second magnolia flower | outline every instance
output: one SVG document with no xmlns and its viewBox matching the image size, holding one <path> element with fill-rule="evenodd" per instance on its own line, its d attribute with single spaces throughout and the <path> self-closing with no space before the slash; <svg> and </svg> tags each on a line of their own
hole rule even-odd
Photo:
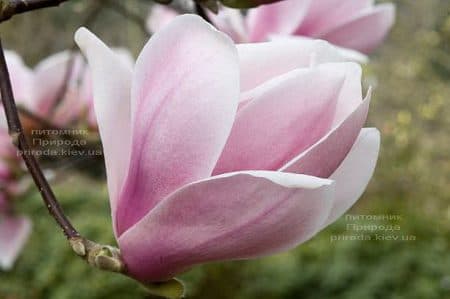
<svg viewBox="0 0 450 299">
<path fill-rule="evenodd" d="M 114 231 L 130 276 L 144 282 L 166 280 L 196 264 L 217 260 L 253 258 L 289 249 L 307 240 L 341 215 L 359 198 L 373 173 L 379 151 L 379 131 L 373 128 L 362 129 L 368 110 L 370 94 L 363 101 L 361 87 L 361 70 L 358 64 L 343 62 L 342 52 L 325 42 L 300 40 L 236 45 L 230 39 L 196 16 L 184 15 L 177 18 L 153 36 L 142 51 L 133 69 L 123 64 L 115 54 L 89 31 L 81 28 L 76 35 L 76 41 L 87 57 L 93 74 L 95 111 L 104 148 Z"/>
</svg>

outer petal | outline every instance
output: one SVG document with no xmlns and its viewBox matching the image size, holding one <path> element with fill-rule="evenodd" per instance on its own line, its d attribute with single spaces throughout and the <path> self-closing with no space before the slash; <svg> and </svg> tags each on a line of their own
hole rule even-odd
<svg viewBox="0 0 450 299">
<path fill-rule="evenodd" d="M 132 92 L 133 144 L 129 171 L 125 187 L 121 195 L 117 217 L 119 234 L 123 232 L 142 217 L 163 198 L 186 183 L 209 177 L 229 135 L 235 116 L 239 94 L 239 71 L 237 51 L 232 41 L 224 34 L 216 30 L 198 16 L 184 15 L 177 18 L 167 26 L 155 34 L 143 50 L 136 63 Z"/>
<path fill-rule="evenodd" d="M 84 74 L 80 88 L 80 92 L 82 95 L 81 100 L 85 101 L 87 122 L 90 127 L 95 128 L 97 127 L 97 123 L 94 104 L 93 85 L 92 80 L 92 76 L 91 72 L 88 68 Z M 117 57 L 117 58 L 121 60 L 125 67 L 131 70 L 134 66 L 134 59 L 131 53 L 127 49 L 121 48 L 114 48 L 113 50 Z"/>
<path fill-rule="evenodd" d="M 349 209 L 359 198 L 364 191 L 373 174 L 377 161 L 380 145 L 380 134 L 378 130 L 374 128 L 363 128 L 351 150 L 345 159 L 336 171 L 329 178 L 336 181 L 336 196 L 334 200 L 332 210 L 325 224 L 327 225 L 333 222 Z"/>
<path fill-rule="evenodd" d="M 130 274 L 142 281 L 158 281 L 167 279 L 195 264 L 218 260 L 252 258 L 270 254 L 291 248 L 305 241 L 314 235 L 327 217 L 333 196 L 333 186 L 331 181 L 312 177 L 277 172 L 257 171 L 230 173 L 200 181 L 181 188 L 172 194 L 132 228 L 120 237 L 119 244 Z"/>
<path fill-rule="evenodd" d="M 336 74 L 333 69 L 324 67 L 296 70 L 263 85 L 250 95 L 250 102 L 240 109 L 229 138 L 220 158 L 214 170 L 215 174 L 241 170 L 275 170 L 288 161 L 297 153 L 302 151 L 316 142 L 330 129 L 335 114 L 337 100 L 345 77 L 340 73 Z"/>
<path fill-rule="evenodd" d="M 241 89 L 243 92 L 251 90 L 266 81 L 301 67 L 308 67 L 312 62 L 319 64 L 329 62 L 335 62 L 348 61 L 349 57 L 338 48 L 334 47 L 325 41 L 300 38 L 280 38 L 271 42 L 250 44 L 241 44 L 237 46 L 239 54 L 241 71 Z"/>
<path fill-rule="evenodd" d="M 338 125 L 319 141 L 307 150 L 301 153 L 280 169 L 280 171 L 307 174 L 327 178 L 333 173 L 345 158 L 353 145 L 366 119 L 369 107 L 370 97 L 370 91 L 367 97 L 342 123 Z"/>
<path fill-rule="evenodd" d="M 11 269 L 15 260 L 25 244 L 31 231 L 31 223 L 29 219 L 25 217 L 19 217 L 1 216 L 0 214 L 0 269 L 7 270 Z"/>
<path fill-rule="evenodd" d="M 75 40 L 88 59 L 93 79 L 94 89 L 94 104 L 101 137 L 103 145 L 106 167 L 108 178 L 108 184 L 113 215 L 115 215 L 117 200 L 125 177 L 129 162 L 131 144 L 130 113 L 130 98 L 131 80 L 132 74 L 129 65 L 124 64 L 119 57 L 96 37 L 86 29 L 82 28 L 76 32 Z"/>
<path fill-rule="evenodd" d="M 388 3 L 376 6 L 373 10 L 366 11 L 349 20 L 343 25 L 320 35 L 320 38 L 326 39 L 332 43 L 345 47 L 355 49 L 364 53 L 368 53 L 381 43 L 392 26 L 395 18 L 395 5 Z"/>
<path fill-rule="evenodd" d="M 270 34 L 292 34 L 299 26 L 308 10 L 311 0 L 294 0 L 292 1 L 283 1 L 278 3 L 262 6 L 249 11 L 247 18 L 247 24 L 249 32 L 249 38 L 251 42 L 259 42 L 267 40 Z"/>
<path fill-rule="evenodd" d="M 153 33 L 157 32 L 167 25 L 176 18 L 180 14 L 173 9 L 165 5 L 153 4 L 151 10 L 151 11 L 147 19 L 146 25 L 149 30 Z"/>
</svg>

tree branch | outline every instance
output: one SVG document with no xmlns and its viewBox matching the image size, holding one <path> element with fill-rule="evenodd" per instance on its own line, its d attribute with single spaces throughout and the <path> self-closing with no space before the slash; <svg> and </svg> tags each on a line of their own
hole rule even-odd
<svg viewBox="0 0 450 299">
<path fill-rule="evenodd" d="M 25 12 L 39 9 L 49 7 L 58 6 L 62 3 L 69 0 L 0 0 L 0 22 L 6 21 L 12 17 L 17 14 L 25 13 Z"/>
<path fill-rule="evenodd" d="M 64 214 L 40 167 L 29 146 L 24 134 L 13 94 L 11 83 L 3 49 L 2 43 L 0 38 L 0 85 L 1 97 L 8 124 L 9 133 L 12 139 L 32 176 L 34 181 L 40 192 L 44 202 L 49 212 L 62 229 L 67 238 L 72 238 L 79 237 L 79 234 L 68 219 Z"/>
<path fill-rule="evenodd" d="M 61 228 L 68 239 L 82 239 L 77 231 L 73 226 L 70 221 L 65 215 L 43 173 L 24 135 L 13 93 L 10 79 L 2 44 L 0 38 L 0 88 L 1 98 L 6 116 L 9 132 L 13 142 L 19 150 L 19 154 L 23 159 L 34 181 L 40 192 L 44 202 L 49 212 Z M 22 110 L 28 117 L 27 110 Z"/>
<path fill-rule="evenodd" d="M 125 265 L 117 248 L 111 246 L 98 244 L 87 239 L 81 236 L 65 215 L 39 165 L 31 150 L 25 137 L 19 116 L 14 97 L 1 39 L 0 37 L 0 92 L 4 110 L 6 115 L 9 132 L 13 142 L 16 146 L 41 194 L 43 200 L 50 214 L 58 224 L 68 239 L 72 248 L 75 253 L 84 259 L 92 266 L 103 270 L 115 272 L 125 273 L 126 269 Z"/>
</svg>

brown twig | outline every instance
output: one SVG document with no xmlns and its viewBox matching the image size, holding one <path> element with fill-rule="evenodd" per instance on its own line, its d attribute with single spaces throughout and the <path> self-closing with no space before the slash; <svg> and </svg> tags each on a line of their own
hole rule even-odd
<svg viewBox="0 0 450 299">
<path fill-rule="evenodd" d="M 69 0 L 0 0 L 0 22 L 6 21 L 15 15 L 23 13 L 30 11 L 48 7 L 58 6 L 64 2 Z"/>
<path fill-rule="evenodd" d="M 72 238 L 79 237 L 79 234 L 70 221 L 64 214 L 61 207 L 58 202 L 29 146 L 24 134 L 12 90 L 11 83 L 7 66 L 1 40 L 0 38 L 0 88 L 2 101 L 7 120 L 9 132 L 11 137 L 26 165 L 34 181 L 40 192 L 44 202 L 49 212 L 62 229 L 67 238 Z"/>
<path fill-rule="evenodd" d="M 72 248 L 75 253 L 84 259 L 92 266 L 103 270 L 115 272 L 125 273 L 126 269 L 125 265 L 117 248 L 111 246 L 98 244 L 87 239 L 81 236 L 65 215 L 39 165 L 25 137 L 13 94 L 9 73 L 4 54 L 2 44 L 0 38 L 0 92 L 4 110 L 6 115 L 9 132 L 13 142 L 19 150 L 19 154 L 23 159 L 33 179 L 41 194 L 43 200 L 50 214 L 61 228 L 65 235 L 68 239 Z"/>
</svg>

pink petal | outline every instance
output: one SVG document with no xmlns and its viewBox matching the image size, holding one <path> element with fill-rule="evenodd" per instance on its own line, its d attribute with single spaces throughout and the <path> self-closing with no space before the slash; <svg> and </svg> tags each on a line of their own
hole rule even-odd
<svg viewBox="0 0 450 299">
<path fill-rule="evenodd" d="M 355 143 L 347 156 L 342 163 L 329 178 L 336 181 L 336 194 L 331 212 L 325 224 L 325 226 L 333 222 L 343 214 L 357 201 L 364 191 L 373 174 L 377 161 L 380 145 L 380 134 L 378 130 L 374 128 L 364 128 L 360 133 Z"/>
<path fill-rule="evenodd" d="M 258 86 L 266 81 L 301 67 L 308 67 L 312 62 L 319 64 L 329 62 L 335 62 L 348 61 L 349 57 L 339 49 L 324 41 L 299 38 L 281 38 L 270 42 L 265 43 L 245 44 L 237 45 L 240 59 L 241 77 L 241 91 L 248 91 Z"/>
<path fill-rule="evenodd" d="M 82 80 L 82 83 L 80 87 L 80 91 L 81 95 L 83 101 L 84 99 L 87 112 L 87 122 L 89 126 L 93 128 L 97 128 L 97 123 L 94 104 L 93 85 L 92 80 L 92 76 L 91 72 L 88 67 Z M 113 50 L 117 57 L 127 68 L 131 70 L 134 66 L 134 59 L 131 53 L 127 49 L 121 48 L 114 48 Z"/>
<path fill-rule="evenodd" d="M 346 79 L 340 92 L 335 116 L 333 122 L 333 127 L 339 124 L 347 118 L 361 103 L 363 95 L 362 94 L 361 80 L 362 78 L 362 70 L 360 65 L 355 63 L 348 62 L 346 63 L 335 63 L 323 64 L 333 69 L 337 72 L 341 71 Z"/>
<path fill-rule="evenodd" d="M 371 8 L 373 4 L 373 0 L 313 0 L 307 14 L 304 20 L 295 33 L 300 35 L 313 36 L 319 36 L 321 32 L 325 32 L 343 24 L 349 19 L 358 14 L 362 11 Z"/>
<path fill-rule="evenodd" d="M 280 171 L 304 174 L 327 178 L 333 173 L 346 157 L 362 128 L 366 119 L 369 107 L 370 99 L 370 91 L 366 99 L 340 124 L 335 127 L 325 136 L 319 141 L 307 150 L 301 153 L 280 169 Z"/>
<path fill-rule="evenodd" d="M 291 34 L 296 30 L 303 19 L 308 9 L 311 0 L 305 0 L 301 1 L 297 0 L 285 1 L 273 4 L 261 6 L 255 9 L 250 10 L 247 17 L 247 23 L 250 41 L 255 42 L 259 42 L 267 40 L 270 34 Z"/>
<path fill-rule="evenodd" d="M 108 187 L 110 195 L 112 214 L 115 215 L 118 197 L 124 181 L 129 164 L 129 160 L 131 148 L 130 97 L 131 83 L 132 73 L 129 65 L 125 64 L 118 56 L 95 36 L 85 28 L 80 28 L 75 35 L 75 40 L 88 59 L 93 81 L 94 91 L 94 101 L 95 109 L 104 152 L 108 181 Z"/>
<path fill-rule="evenodd" d="M 319 56 L 322 62 L 333 62 L 334 60 L 341 61 L 358 62 L 356 63 L 366 64 L 369 60 L 368 56 L 362 53 L 352 49 L 337 46 L 331 44 L 326 41 L 322 40 L 318 40 L 310 37 L 302 36 L 271 35 L 270 40 L 273 41 L 292 40 L 303 41 L 310 41 L 315 40 L 316 42 L 324 44 L 324 48 L 329 50 L 323 53 L 320 51 L 317 53 L 311 53 L 314 55 Z M 324 55 L 327 53 L 331 56 L 326 60 L 324 59 L 328 56 Z"/>
<path fill-rule="evenodd" d="M 29 219 L 25 217 L 18 217 L 4 216 L 0 215 L 0 268 L 4 270 L 10 270 L 18 255 L 24 246 L 28 238 L 31 231 L 31 223 Z"/>
<path fill-rule="evenodd" d="M 368 53 L 381 43 L 394 23 L 395 15 L 395 5 L 388 3 L 386 4 L 377 5 L 373 10 L 365 11 L 351 19 L 344 24 L 332 30 L 320 35 L 320 37 L 343 47 L 355 49 L 364 53 Z"/>
<path fill-rule="evenodd" d="M 76 118 L 83 108 L 83 101 L 79 100 L 78 85 L 79 78 L 82 78 L 82 74 L 85 70 L 84 64 L 80 55 L 73 55 L 70 51 L 65 51 L 50 56 L 39 63 L 35 69 L 33 91 L 33 102 L 30 108 L 37 114 L 46 118 L 52 117 L 52 121 L 59 125 L 65 125 Z M 70 65 L 72 59 L 74 59 L 70 76 L 67 82 L 66 94 L 63 95 L 63 99 L 55 109 L 59 96 L 61 96 L 61 92 L 66 76 L 67 69 Z M 55 111 L 56 116 L 53 118 L 52 111 Z"/>
<path fill-rule="evenodd" d="M 235 117 L 239 95 L 239 71 L 237 51 L 231 39 L 217 30 L 197 16 L 185 15 L 179 17 L 154 35 L 145 47 L 137 60 L 132 89 L 132 116 L 133 130 L 131 160 L 128 176 L 121 197 L 116 217 L 118 232 L 122 233 L 141 218 L 167 195 L 187 183 L 209 177 L 228 137 Z"/>
<path fill-rule="evenodd" d="M 338 96 L 345 78 L 342 74 L 337 74 L 333 68 L 323 67 L 308 69 L 300 69 L 286 74 L 269 82 L 258 88 L 250 95 L 250 102 L 240 109 L 235 121 L 232 131 L 220 158 L 214 170 L 214 174 L 243 170 L 276 170 L 299 153 L 319 140 L 330 129 L 335 113 Z"/>
<path fill-rule="evenodd" d="M 5 51 L 5 56 L 7 63 L 14 95 L 16 100 L 20 104 L 25 105 L 29 104 L 31 94 L 32 86 L 32 73 L 30 69 L 25 65 L 21 57 L 16 53 L 12 51 Z"/>
<path fill-rule="evenodd" d="M 218 14 L 213 13 L 208 11 L 208 16 L 216 28 L 230 36 L 236 43 L 248 41 L 246 24 L 244 22 L 244 17 L 241 11 L 237 9 L 232 9 L 224 7 L 221 7 Z"/>
<path fill-rule="evenodd" d="M 333 185 L 331 181 L 312 177 L 278 172 L 260 171 L 229 173 L 190 184 L 176 191 L 119 238 L 120 247 L 126 264 L 131 275 L 142 281 L 160 281 L 170 278 L 196 264 L 213 261 L 231 259 L 253 258 L 274 253 L 294 247 L 312 237 L 328 216 L 333 196 Z"/>
<path fill-rule="evenodd" d="M 146 25 L 150 32 L 155 33 L 162 29 L 163 27 L 167 25 L 172 21 L 179 15 L 177 11 L 165 5 L 153 4 L 151 10 L 151 11 L 147 19 Z"/>
</svg>

